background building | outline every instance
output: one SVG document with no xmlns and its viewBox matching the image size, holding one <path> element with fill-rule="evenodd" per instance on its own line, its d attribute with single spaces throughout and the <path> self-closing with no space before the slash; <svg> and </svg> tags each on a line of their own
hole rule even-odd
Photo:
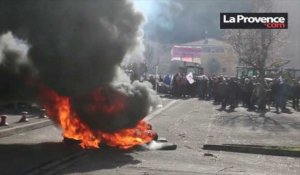
<svg viewBox="0 0 300 175">
<path fill-rule="evenodd" d="M 196 46 L 202 48 L 201 58 L 200 58 L 199 62 L 204 69 L 204 74 L 209 75 L 215 74 L 218 75 L 223 75 L 234 76 L 236 72 L 236 68 L 238 61 L 237 55 L 234 52 L 230 45 L 220 40 L 213 39 L 209 38 L 210 39 L 206 39 L 187 43 L 177 45 Z M 145 41 L 146 50 L 145 55 L 145 61 L 148 68 L 148 73 L 153 74 L 155 73 L 155 66 L 158 65 L 160 74 L 172 73 L 176 73 L 178 71 L 178 67 L 183 65 L 183 62 L 179 61 L 171 61 L 171 50 L 174 45 L 168 44 L 161 44 L 156 42 L 150 41 Z"/>
</svg>

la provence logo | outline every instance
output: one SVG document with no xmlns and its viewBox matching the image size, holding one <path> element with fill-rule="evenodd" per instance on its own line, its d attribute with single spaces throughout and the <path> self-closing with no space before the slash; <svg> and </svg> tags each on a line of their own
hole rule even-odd
<svg viewBox="0 0 300 175">
<path fill-rule="evenodd" d="M 220 28 L 223 29 L 287 29 L 288 27 L 288 14 L 286 13 L 220 13 Z"/>
</svg>

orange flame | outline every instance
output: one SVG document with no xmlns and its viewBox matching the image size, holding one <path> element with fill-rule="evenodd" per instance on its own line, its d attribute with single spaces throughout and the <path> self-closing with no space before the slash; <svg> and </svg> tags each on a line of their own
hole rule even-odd
<svg viewBox="0 0 300 175">
<path fill-rule="evenodd" d="M 85 124 L 81 122 L 78 116 L 71 108 L 70 101 L 70 97 L 61 96 L 53 90 L 46 87 L 42 87 L 40 97 L 43 102 L 45 108 L 47 112 L 51 119 L 58 123 L 61 127 L 63 132 L 64 137 L 80 141 L 80 146 L 83 148 L 99 148 L 99 144 L 103 141 L 106 145 L 123 149 L 128 149 L 141 144 L 147 143 L 151 141 L 156 134 L 150 130 L 151 126 L 144 121 L 140 121 L 134 128 L 124 129 L 114 133 L 107 133 L 100 131 L 94 131 Z M 114 106 L 110 106 L 109 110 L 114 108 Z"/>
<path fill-rule="evenodd" d="M 138 145 L 150 142 L 153 138 L 155 134 L 149 130 L 150 128 L 149 124 L 144 121 L 140 121 L 136 127 L 131 129 L 125 129 L 115 133 L 109 134 L 111 133 L 100 133 L 101 136 L 104 142 L 108 145 L 113 147 L 117 147 L 121 149 L 128 149 L 136 145 Z"/>
</svg>

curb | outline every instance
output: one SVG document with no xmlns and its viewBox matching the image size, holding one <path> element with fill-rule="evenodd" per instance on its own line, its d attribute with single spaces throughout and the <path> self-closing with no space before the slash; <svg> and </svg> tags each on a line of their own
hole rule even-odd
<svg viewBox="0 0 300 175">
<path fill-rule="evenodd" d="M 10 128 L 2 129 L 0 131 L 0 138 L 9 136 L 17 134 L 31 130 L 37 129 L 48 126 L 53 124 L 53 122 L 51 120 L 48 119 L 41 121 L 27 124 L 19 126 L 15 126 Z M 173 100 L 163 107 L 157 110 L 150 114 L 146 117 L 145 116 L 144 120 L 149 121 L 151 120 L 159 114 L 168 108 L 172 105 L 176 103 L 179 100 Z"/>
<path fill-rule="evenodd" d="M 31 130 L 32 130 L 48 126 L 53 124 L 53 122 L 51 120 L 47 119 L 42 121 L 31 123 L 19 126 L 16 126 L 11 128 L 1 129 L 0 132 L 0 138 L 10 136 L 16 134 L 17 134 Z"/>
<path fill-rule="evenodd" d="M 177 100 L 172 100 L 172 101 L 168 103 L 168 104 L 161 108 L 155 111 L 144 118 L 145 121 L 149 121 L 151 120 L 159 114 L 166 110 L 168 108 L 172 105 L 176 103 L 177 102 L 179 101 Z"/>
<path fill-rule="evenodd" d="M 282 149 L 282 147 L 276 146 L 272 146 L 252 145 L 244 145 L 226 144 L 220 145 L 207 144 L 203 145 L 203 147 L 204 150 L 226 151 L 231 152 L 245 153 L 260 154 L 269 155 L 280 156 L 299 157 L 300 157 L 300 151 L 287 150 L 288 147 L 287 146 L 286 149 Z M 295 148 L 297 147 L 289 147 L 290 148 Z M 297 148 L 299 148 L 300 149 L 298 146 Z"/>
</svg>

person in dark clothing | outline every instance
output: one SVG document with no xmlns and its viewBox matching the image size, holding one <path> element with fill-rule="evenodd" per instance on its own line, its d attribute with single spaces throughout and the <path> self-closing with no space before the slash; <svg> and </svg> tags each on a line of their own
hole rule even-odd
<svg viewBox="0 0 300 175">
<path fill-rule="evenodd" d="M 286 111 L 287 110 L 286 108 L 286 104 L 289 96 L 291 92 L 291 89 L 289 85 L 286 81 L 282 80 L 279 85 L 278 98 L 278 103 L 279 109 L 280 107 L 282 111 Z"/>
<path fill-rule="evenodd" d="M 245 105 L 249 110 L 253 109 L 253 106 L 251 104 L 251 95 L 254 88 L 254 86 L 252 82 L 251 82 L 249 78 L 245 78 L 244 83 L 243 83 L 241 88 L 242 94 L 242 100 Z"/>
<path fill-rule="evenodd" d="M 199 100 L 202 99 L 203 95 L 202 96 L 203 92 L 203 76 L 199 76 L 197 79 L 197 92 Z"/>
<path fill-rule="evenodd" d="M 255 84 L 251 97 L 251 105 L 257 105 L 258 108 L 256 108 L 260 111 L 262 111 L 266 110 L 266 101 L 268 92 L 268 88 L 263 84 L 258 82 L 258 83 Z"/>
<path fill-rule="evenodd" d="M 202 82 L 203 80 L 202 87 L 203 90 L 202 99 L 207 99 L 207 93 L 208 79 L 206 75 L 203 75 L 203 77 Z"/>
<path fill-rule="evenodd" d="M 208 81 L 207 84 L 208 82 L 207 87 L 207 99 L 210 100 L 213 96 L 213 78 L 211 77 L 209 77 Z"/>
<path fill-rule="evenodd" d="M 206 99 L 207 93 L 207 85 L 208 79 L 206 75 L 203 75 L 199 77 L 198 80 L 198 98 L 201 99 Z"/>
<path fill-rule="evenodd" d="M 278 101 L 279 102 L 278 98 L 279 88 L 279 79 L 274 79 L 274 80 L 271 86 L 271 95 L 270 93 L 271 98 L 274 102 L 275 107 L 277 112 L 279 112 L 279 105 Z"/>
<path fill-rule="evenodd" d="M 217 91 L 221 101 L 221 109 L 225 110 L 228 102 L 228 96 L 229 98 L 227 91 L 228 93 L 228 84 L 224 78 L 222 81 L 222 82 L 219 83 Z"/>
<path fill-rule="evenodd" d="M 188 81 L 185 74 L 182 74 L 179 82 L 180 96 L 185 98 L 186 96 L 187 94 L 188 96 L 188 88 L 187 90 Z"/>
<path fill-rule="evenodd" d="M 229 81 L 227 87 L 227 93 L 228 103 L 230 106 L 230 110 L 234 110 L 234 109 L 237 105 L 237 100 L 240 89 L 237 83 L 232 76 Z"/>
<path fill-rule="evenodd" d="M 178 73 L 174 76 L 173 81 L 173 85 L 174 95 L 177 97 L 181 97 L 186 95 L 186 90 L 187 80 L 184 74 Z"/>
<path fill-rule="evenodd" d="M 152 84 L 152 88 L 155 89 L 156 81 L 154 77 L 154 76 L 151 75 L 149 78 L 149 82 Z"/>
<path fill-rule="evenodd" d="M 179 89 L 179 85 L 180 73 L 176 73 L 173 78 L 173 82 L 172 83 L 173 86 L 172 91 L 174 92 L 172 92 L 175 97 L 179 97 L 180 95 Z"/>
<path fill-rule="evenodd" d="M 299 105 L 300 91 L 300 84 L 299 80 L 298 83 L 295 79 L 295 82 L 292 88 L 292 92 L 293 93 L 292 95 L 293 103 L 293 107 L 296 111 L 297 110 L 299 109 Z"/>
<path fill-rule="evenodd" d="M 213 90 L 214 104 L 215 104 L 217 105 L 221 103 L 221 98 L 222 98 L 220 94 L 219 87 L 220 83 L 223 81 L 223 77 L 217 77 L 219 78 L 215 78 L 213 82 Z"/>
</svg>

